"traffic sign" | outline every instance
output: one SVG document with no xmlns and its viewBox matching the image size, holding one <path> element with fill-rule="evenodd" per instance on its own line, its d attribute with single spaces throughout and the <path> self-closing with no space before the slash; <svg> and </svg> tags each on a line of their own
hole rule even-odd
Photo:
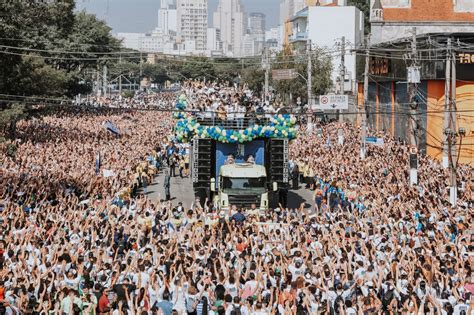
<svg viewBox="0 0 474 315">
<path fill-rule="evenodd" d="M 295 69 L 275 69 L 277 70 L 272 70 L 272 76 L 273 80 L 285 80 L 294 79 L 297 77 L 297 73 Z"/>
<path fill-rule="evenodd" d="M 320 104 L 321 110 L 339 110 L 348 109 L 348 96 L 346 95 L 321 95 L 320 98 Z"/>
</svg>

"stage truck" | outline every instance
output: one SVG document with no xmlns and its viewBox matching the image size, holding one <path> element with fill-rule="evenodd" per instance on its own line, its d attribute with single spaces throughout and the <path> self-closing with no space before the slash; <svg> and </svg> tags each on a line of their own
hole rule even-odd
<svg viewBox="0 0 474 315">
<path fill-rule="evenodd" d="M 200 197 L 202 202 L 206 199 L 211 200 L 218 209 L 228 211 L 232 205 L 249 209 L 254 203 L 256 208 L 261 210 L 277 206 L 279 190 L 287 187 L 289 179 L 288 160 L 288 138 L 260 138 L 246 143 L 224 143 L 208 138 L 195 138 L 192 142 L 191 156 L 192 180 L 195 195 Z"/>
</svg>

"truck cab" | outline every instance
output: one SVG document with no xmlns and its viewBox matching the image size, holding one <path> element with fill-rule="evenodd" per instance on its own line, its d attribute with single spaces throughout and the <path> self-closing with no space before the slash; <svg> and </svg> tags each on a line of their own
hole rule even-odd
<svg viewBox="0 0 474 315">
<path fill-rule="evenodd" d="M 256 208 L 262 210 L 267 209 L 269 204 L 269 183 L 265 166 L 252 163 L 235 163 L 221 166 L 217 186 L 214 179 L 211 179 L 211 189 L 214 193 L 214 197 L 213 201 L 215 206 L 222 210 L 229 210 L 230 206 L 233 205 L 240 207 L 250 208 L 252 204 L 255 204 Z M 276 190 L 276 181 L 271 187 Z"/>
<path fill-rule="evenodd" d="M 264 210 L 277 206 L 278 189 L 284 189 L 288 184 L 288 138 L 260 138 L 242 143 L 225 143 L 212 139 L 194 137 L 191 148 L 191 172 L 194 194 L 202 200 L 209 200 L 216 208 L 226 212 L 232 205 L 249 210 L 254 203 L 257 209 Z"/>
</svg>

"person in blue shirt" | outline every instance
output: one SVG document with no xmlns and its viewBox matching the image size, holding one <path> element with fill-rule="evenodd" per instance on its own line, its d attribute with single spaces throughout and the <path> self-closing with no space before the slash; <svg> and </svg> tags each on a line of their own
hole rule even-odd
<svg viewBox="0 0 474 315">
<path fill-rule="evenodd" d="M 245 221 L 246 217 L 245 216 L 242 212 L 242 210 L 240 207 L 237 212 L 231 217 L 231 221 L 235 221 L 237 224 L 241 224 Z"/>
<path fill-rule="evenodd" d="M 164 292 L 163 295 L 163 300 L 156 304 L 156 307 L 162 311 L 164 315 L 171 315 L 173 310 L 173 303 L 169 301 L 169 299 L 170 297 L 168 292 Z"/>
</svg>

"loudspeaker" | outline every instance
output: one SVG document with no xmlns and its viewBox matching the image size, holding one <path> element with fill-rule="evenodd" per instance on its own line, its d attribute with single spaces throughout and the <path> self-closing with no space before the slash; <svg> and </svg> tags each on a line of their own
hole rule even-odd
<svg viewBox="0 0 474 315">
<path fill-rule="evenodd" d="M 412 154 L 412 152 L 409 156 L 409 161 L 410 169 L 417 169 L 418 165 L 417 156 L 417 154 Z"/>
<path fill-rule="evenodd" d="M 288 139 L 273 138 L 269 140 L 268 148 L 269 156 L 268 166 L 269 180 L 270 183 L 277 182 L 279 187 L 287 186 L 286 185 L 289 181 L 288 158 Z"/>
<path fill-rule="evenodd" d="M 213 175 L 212 162 L 214 158 L 213 149 L 214 142 L 210 139 L 203 139 L 197 138 L 193 139 L 192 150 L 192 155 L 191 174 L 193 185 L 195 191 L 210 188 L 210 181 Z"/>
</svg>

